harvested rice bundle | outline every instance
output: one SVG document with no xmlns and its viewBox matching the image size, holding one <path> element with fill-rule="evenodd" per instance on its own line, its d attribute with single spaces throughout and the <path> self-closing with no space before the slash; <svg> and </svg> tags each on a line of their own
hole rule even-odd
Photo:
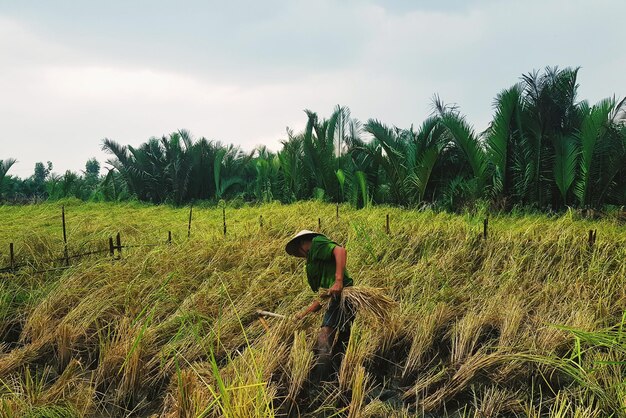
<svg viewBox="0 0 626 418">
<path fill-rule="evenodd" d="M 382 322 L 386 321 L 391 311 L 397 307 L 397 302 L 386 295 L 384 288 L 378 288 L 354 286 L 343 288 L 341 295 L 341 308 L 346 311 L 346 303 L 350 304 L 359 314 L 370 319 Z M 329 304 L 330 299 L 327 289 L 320 289 L 320 295 L 323 305 Z"/>
</svg>

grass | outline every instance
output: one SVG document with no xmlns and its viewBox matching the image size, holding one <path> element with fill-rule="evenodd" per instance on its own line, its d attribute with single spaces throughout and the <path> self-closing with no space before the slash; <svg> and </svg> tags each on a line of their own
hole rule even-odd
<svg viewBox="0 0 626 418">
<path fill-rule="evenodd" d="M 226 209 L 228 235 L 223 237 L 221 208 L 194 208 L 191 238 L 187 239 L 188 208 L 126 204 L 86 204 L 70 201 L 22 207 L 0 207 L 0 264 L 8 266 L 8 242 L 15 242 L 17 262 L 34 266 L 0 279 L 0 416 L 221 416 L 236 417 L 301 415 L 310 416 L 445 416 L 624 417 L 626 408 L 624 311 L 626 307 L 626 231 L 615 219 L 589 221 L 570 211 L 558 217 L 539 215 L 490 216 L 488 241 L 481 240 L 483 213 L 460 215 L 379 207 L 357 211 L 341 205 L 339 221 L 335 217 L 335 206 L 311 202 Z M 318 218 L 322 219 L 322 231 L 348 248 L 348 267 L 357 285 L 343 296 L 361 308 L 336 383 L 312 388 L 307 378 L 314 362 L 311 351 L 321 319 L 314 315 L 301 322 L 267 318 L 268 332 L 256 317 L 257 308 L 291 316 L 317 297 L 307 287 L 302 261 L 285 255 L 284 243 L 299 229 L 317 229 Z M 70 254 L 106 247 L 108 238 L 120 232 L 124 246 L 165 242 L 171 230 L 173 244 L 123 249 L 119 261 L 105 255 L 73 260 L 70 268 L 46 273 L 32 272 L 49 266 L 44 260 L 63 256 L 60 206 L 65 203 Z M 596 245 L 588 247 L 588 230 L 598 230 Z M 384 233 L 387 212 L 391 221 L 391 235 Z"/>
</svg>

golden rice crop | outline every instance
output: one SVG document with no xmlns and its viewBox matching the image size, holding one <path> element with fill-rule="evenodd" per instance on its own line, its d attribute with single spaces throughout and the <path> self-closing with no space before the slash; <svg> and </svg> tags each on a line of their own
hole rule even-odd
<svg viewBox="0 0 626 418">
<path fill-rule="evenodd" d="M 615 219 L 581 220 L 574 211 L 551 217 L 543 215 L 490 215 L 488 241 L 480 238 L 486 213 L 453 214 L 380 207 L 357 210 L 341 205 L 337 220 L 335 206 L 316 202 L 225 208 L 229 234 L 223 235 L 222 208 L 196 206 L 188 239 L 189 208 L 109 203 L 83 203 L 68 201 L 21 207 L 0 206 L 0 267 L 7 266 L 9 243 L 14 242 L 16 262 L 27 266 L 14 274 L 0 275 L 0 416 L 236 416 L 412 416 L 429 413 L 445 416 L 624 416 L 626 335 L 623 328 L 626 305 L 626 233 Z M 307 286 L 303 261 L 284 254 L 284 244 L 297 230 L 318 228 L 319 217 L 323 233 L 345 246 L 355 286 L 342 293 L 358 310 L 350 341 L 334 382 L 316 386 L 307 379 L 315 360 L 311 352 L 321 320 L 321 312 L 300 322 L 272 317 L 260 323 L 256 310 L 272 311 L 290 318 L 317 297 Z M 71 259 L 70 268 L 48 260 L 63 257 L 60 205 L 65 204 L 69 255 L 103 249 L 103 254 Z M 123 249 L 112 258 L 108 253 L 108 239 L 120 233 Z M 597 230 L 597 242 L 589 246 L 588 230 Z M 390 217 L 392 234 L 385 233 L 386 214 Z M 172 244 L 165 243 L 171 230 Z"/>
</svg>

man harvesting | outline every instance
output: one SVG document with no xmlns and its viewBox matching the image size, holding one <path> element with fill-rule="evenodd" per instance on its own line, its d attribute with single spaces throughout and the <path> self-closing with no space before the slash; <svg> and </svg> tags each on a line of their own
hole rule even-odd
<svg viewBox="0 0 626 418">
<path fill-rule="evenodd" d="M 306 259 L 306 273 L 308 282 L 312 290 L 316 292 L 321 288 L 328 289 L 329 305 L 323 319 L 316 346 L 318 376 L 318 380 L 327 380 L 332 369 L 333 343 L 336 337 L 339 344 L 336 345 L 337 351 L 343 352 L 350 336 L 350 328 L 354 318 L 354 309 L 346 302 L 343 310 L 340 301 L 343 287 L 353 286 L 353 282 L 346 269 L 346 260 L 347 254 L 345 249 L 322 234 L 306 230 L 302 230 L 293 237 L 286 245 L 286 252 L 290 255 Z M 316 299 L 306 310 L 296 315 L 296 319 L 302 319 L 308 314 L 319 311 L 321 307 L 320 301 Z"/>
</svg>

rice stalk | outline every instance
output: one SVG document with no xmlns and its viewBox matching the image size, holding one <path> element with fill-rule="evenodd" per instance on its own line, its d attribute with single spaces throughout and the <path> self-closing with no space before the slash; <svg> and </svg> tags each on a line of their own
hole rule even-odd
<svg viewBox="0 0 626 418">
<path fill-rule="evenodd" d="M 364 367 L 362 366 L 358 366 L 355 371 L 351 387 L 351 399 L 348 414 L 348 418 L 355 418 L 363 416 L 363 408 L 366 394 L 368 390 L 368 377 Z"/>
<path fill-rule="evenodd" d="M 378 343 L 376 334 L 369 330 L 363 327 L 362 322 L 358 322 L 352 327 L 350 339 L 346 348 L 345 354 L 340 365 L 338 377 L 339 387 L 340 391 L 346 391 L 352 386 L 357 372 L 359 368 L 364 366 L 366 361 L 370 359 L 374 355 Z"/>
<path fill-rule="evenodd" d="M 290 377 L 289 382 L 288 396 L 290 399 L 295 400 L 306 380 L 313 364 L 313 353 L 312 348 L 307 341 L 305 331 L 296 331 L 294 334 L 293 343 L 289 357 L 289 364 L 288 368 Z"/>
<path fill-rule="evenodd" d="M 484 372 L 507 359 L 508 357 L 498 353 L 487 354 L 482 350 L 467 358 L 464 362 L 445 384 L 444 386 L 425 398 L 420 405 L 427 411 L 433 410 L 438 407 L 447 399 L 457 394 L 461 391 L 467 388 L 472 379 L 480 372 Z"/>
<path fill-rule="evenodd" d="M 410 348 L 403 371 L 403 377 L 414 372 L 417 368 L 421 366 L 428 352 L 434 344 L 437 330 L 442 328 L 451 318 L 452 313 L 449 307 L 445 304 L 438 304 L 433 311 L 425 315 L 418 313 L 414 319 L 408 324 L 411 328 L 413 336 Z"/>
<path fill-rule="evenodd" d="M 519 411 L 522 406 L 519 401 L 519 394 L 511 392 L 496 386 L 492 386 L 478 394 L 474 394 L 475 414 L 476 417 L 489 418 L 500 416 L 504 414 Z"/>
</svg>

